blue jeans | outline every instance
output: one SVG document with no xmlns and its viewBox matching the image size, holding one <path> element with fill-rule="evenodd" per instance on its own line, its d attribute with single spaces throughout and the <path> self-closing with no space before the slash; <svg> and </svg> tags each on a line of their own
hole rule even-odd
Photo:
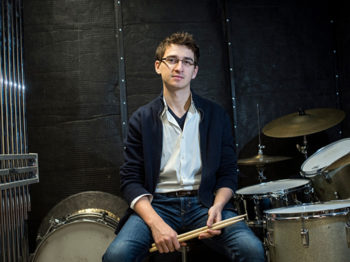
<svg viewBox="0 0 350 262">
<path fill-rule="evenodd" d="M 137 214 L 132 214 L 116 237 L 111 243 L 103 257 L 103 262 L 114 262 L 118 261 L 129 262 L 138 262 L 143 260 L 149 253 L 149 249 L 154 241 L 150 229 Z M 205 244 L 218 252 L 222 253 L 232 261 L 242 261 L 259 262 L 264 261 L 264 249 L 261 242 L 244 222 L 241 221 L 223 229 L 220 235 L 207 239 L 200 240 Z M 152 202 L 152 206 L 168 225 L 169 225 L 179 234 L 186 232 L 205 226 L 208 218 L 208 208 L 202 206 L 199 202 L 197 197 L 190 197 L 170 198 L 156 193 Z M 223 210 L 222 215 L 222 220 L 238 215 L 231 210 Z"/>
</svg>

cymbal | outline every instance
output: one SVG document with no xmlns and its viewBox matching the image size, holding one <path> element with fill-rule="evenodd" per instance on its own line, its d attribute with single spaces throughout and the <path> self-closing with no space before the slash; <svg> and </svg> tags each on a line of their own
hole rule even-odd
<svg viewBox="0 0 350 262">
<path fill-rule="evenodd" d="M 262 130 L 265 135 L 272 137 L 282 138 L 291 137 L 295 137 L 302 136 L 319 132 L 327 129 L 341 122 L 345 117 L 344 111 L 336 109 L 330 108 L 317 108 L 304 111 L 293 113 L 276 119 L 267 124 Z"/>
<path fill-rule="evenodd" d="M 258 166 L 259 165 L 263 165 L 276 162 L 283 161 L 289 159 L 291 159 L 291 157 L 279 156 L 270 156 L 262 154 L 257 154 L 256 156 L 249 158 L 240 159 L 236 162 L 240 165 L 254 165 Z"/>
</svg>

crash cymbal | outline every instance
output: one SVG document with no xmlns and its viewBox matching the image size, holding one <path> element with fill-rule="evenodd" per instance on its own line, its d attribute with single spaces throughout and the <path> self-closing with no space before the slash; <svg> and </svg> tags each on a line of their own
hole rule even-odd
<svg viewBox="0 0 350 262">
<path fill-rule="evenodd" d="M 259 165 L 263 165 L 276 162 L 283 161 L 289 159 L 291 159 L 291 157 L 279 156 L 271 156 L 260 154 L 256 155 L 256 156 L 249 158 L 240 159 L 236 162 L 240 165 L 255 165 L 255 166 Z"/>
<path fill-rule="evenodd" d="M 319 108 L 302 111 L 294 113 L 279 118 L 272 121 L 265 126 L 262 131 L 266 136 L 281 138 L 302 136 L 319 132 L 327 129 L 341 122 L 345 117 L 344 111 L 336 109 L 330 108 Z"/>
</svg>

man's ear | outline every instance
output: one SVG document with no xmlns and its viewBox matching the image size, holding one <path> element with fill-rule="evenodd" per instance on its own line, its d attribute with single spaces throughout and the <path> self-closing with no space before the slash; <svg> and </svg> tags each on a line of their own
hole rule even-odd
<svg viewBox="0 0 350 262">
<path fill-rule="evenodd" d="M 199 70 L 198 65 L 196 65 L 192 74 L 192 79 L 195 79 L 198 72 L 198 68 Z"/>
<path fill-rule="evenodd" d="M 158 60 L 156 60 L 154 66 L 155 66 L 155 70 L 157 74 L 161 74 L 159 67 L 160 67 L 161 62 Z"/>
</svg>

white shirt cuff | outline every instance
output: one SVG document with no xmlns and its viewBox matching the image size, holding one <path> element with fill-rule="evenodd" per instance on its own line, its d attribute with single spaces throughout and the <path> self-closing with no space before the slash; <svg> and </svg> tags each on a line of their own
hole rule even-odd
<svg viewBox="0 0 350 262">
<path fill-rule="evenodd" d="M 152 202 L 153 198 L 154 197 L 150 194 L 143 194 L 139 196 L 134 199 L 133 200 L 130 205 L 130 208 L 133 209 L 134 209 L 134 207 L 138 200 L 144 196 L 147 196 L 150 202 Z"/>
</svg>

